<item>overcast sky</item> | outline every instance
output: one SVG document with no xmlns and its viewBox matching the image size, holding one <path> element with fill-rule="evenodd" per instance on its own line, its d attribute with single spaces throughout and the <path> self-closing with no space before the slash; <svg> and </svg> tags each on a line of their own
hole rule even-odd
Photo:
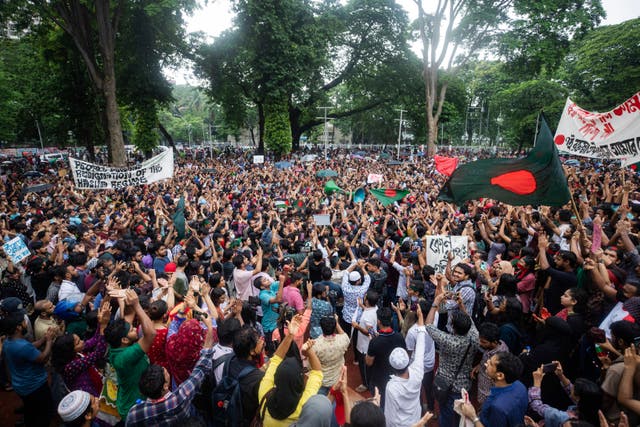
<svg viewBox="0 0 640 427">
<path fill-rule="evenodd" d="M 226 29 L 230 27 L 233 15 L 230 10 L 231 1 L 227 0 L 208 0 L 208 5 L 195 12 L 193 16 L 188 19 L 188 32 L 201 31 L 208 35 L 212 38 L 219 34 Z M 617 24 L 627 20 L 636 18 L 640 16 L 640 0 L 601 0 L 607 16 L 601 25 L 608 25 Z M 177 83 L 182 84 L 186 82 L 193 84 L 197 84 L 189 70 L 182 69 L 167 72 Z M 417 12 L 415 4 L 413 0 L 397 0 L 409 13 L 409 18 L 414 20 L 417 16 Z"/>
</svg>

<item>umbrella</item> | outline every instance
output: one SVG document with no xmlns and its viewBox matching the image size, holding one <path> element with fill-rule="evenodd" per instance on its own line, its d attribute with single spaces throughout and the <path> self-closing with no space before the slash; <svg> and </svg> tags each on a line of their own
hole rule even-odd
<svg viewBox="0 0 640 427">
<path fill-rule="evenodd" d="M 571 166 L 579 166 L 581 162 L 575 159 L 570 159 L 566 161 L 565 160 L 565 164 Z"/>
<path fill-rule="evenodd" d="M 384 152 L 380 154 L 380 158 L 385 159 L 387 159 L 391 157 L 392 156 L 388 153 L 384 153 Z"/>
<path fill-rule="evenodd" d="M 321 170 L 316 173 L 316 177 L 322 178 L 331 177 L 337 177 L 338 175 L 339 174 L 335 171 L 330 169 L 323 169 L 325 170 Z"/>
<path fill-rule="evenodd" d="M 275 167 L 282 170 L 290 168 L 292 165 L 292 163 L 287 161 L 280 161 L 275 163 Z"/>
<path fill-rule="evenodd" d="M 41 172 L 37 171 L 31 171 L 24 173 L 23 177 L 40 177 L 44 175 Z"/>
<path fill-rule="evenodd" d="M 391 166 L 395 166 L 403 164 L 402 163 L 402 162 L 395 160 L 391 160 L 387 162 L 387 165 Z"/>
</svg>

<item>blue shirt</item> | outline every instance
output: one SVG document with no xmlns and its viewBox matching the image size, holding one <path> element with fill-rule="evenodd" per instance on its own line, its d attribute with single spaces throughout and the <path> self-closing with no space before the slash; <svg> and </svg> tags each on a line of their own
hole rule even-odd
<svg viewBox="0 0 640 427">
<path fill-rule="evenodd" d="M 277 303 L 270 303 L 270 300 L 276 297 L 279 286 L 279 281 L 275 281 L 270 285 L 270 289 L 266 290 L 261 290 L 259 296 L 261 303 L 262 313 L 263 311 L 262 325 L 265 333 L 273 332 L 277 326 L 278 313 L 271 308 L 273 307 L 277 309 L 280 305 Z"/>
<path fill-rule="evenodd" d="M 3 346 L 3 355 L 11 374 L 12 385 L 17 394 L 21 396 L 26 396 L 38 390 L 47 380 L 47 375 L 44 364 L 35 362 L 41 353 L 32 343 L 24 339 L 7 339 Z"/>
<path fill-rule="evenodd" d="M 482 407 L 479 417 L 484 426 L 514 427 L 521 425 L 528 407 L 528 395 L 526 387 L 519 381 L 515 382 L 505 387 L 492 387 L 489 394 Z"/>
</svg>

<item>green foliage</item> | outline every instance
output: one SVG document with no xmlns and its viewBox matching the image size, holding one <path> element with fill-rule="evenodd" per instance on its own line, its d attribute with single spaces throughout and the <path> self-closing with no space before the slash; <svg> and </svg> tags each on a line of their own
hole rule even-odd
<svg viewBox="0 0 640 427">
<path fill-rule="evenodd" d="M 587 34 L 584 38 L 573 45 L 560 73 L 560 78 L 569 87 L 573 100 L 582 107 L 594 111 L 607 111 L 618 105 L 636 92 L 640 87 L 640 21 L 640 17 L 617 25 L 600 27 Z"/>
<path fill-rule="evenodd" d="M 138 110 L 135 125 L 135 129 L 133 142 L 138 149 L 144 152 L 149 152 L 158 145 L 159 136 L 156 131 L 157 123 L 157 116 L 155 108 L 152 103 L 145 108 Z"/>
<path fill-rule="evenodd" d="M 533 143 L 535 132 L 536 119 L 539 112 L 544 109 L 545 114 L 550 118 L 550 126 L 557 124 L 568 92 L 558 83 L 546 80 L 530 80 L 509 85 L 496 94 L 496 102 L 501 106 L 505 119 L 504 131 L 507 141 L 520 147 L 527 146 Z"/>
<path fill-rule="evenodd" d="M 509 64 L 511 73 L 519 74 L 531 78 L 542 75 L 551 76 L 558 69 L 569 49 L 572 40 L 578 40 L 598 25 L 605 13 L 600 0 L 515 0 L 513 10 L 515 17 L 502 37 L 499 47 L 499 51 Z"/>
<path fill-rule="evenodd" d="M 288 107 L 286 102 L 274 102 L 265 108 L 265 147 L 278 155 L 286 154 L 290 152 L 292 147 L 291 131 L 288 114 Z"/>
</svg>

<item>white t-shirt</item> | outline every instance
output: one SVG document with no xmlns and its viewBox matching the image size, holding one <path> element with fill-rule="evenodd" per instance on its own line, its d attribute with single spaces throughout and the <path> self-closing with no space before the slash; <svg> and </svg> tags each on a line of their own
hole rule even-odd
<svg viewBox="0 0 640 427">
<path fill-rule="evenodd" d="M 429 372 L 433 370 L 435 362 L 435 347 L 434 342 L 430 335 L 426 333 L 425 340 L 424 362 L 423 364 L 424 368 L 424 372 Z M 416 323 L 409 329 L 405 338 L 406 345 L 408 351 L 415 352 L 416 343 L 418 331 L 417 333 L 418 324 Z M 413 361 L 413 354 L 411 359 Z"/>
<path fill-rule="evenodd" d="M 359 326 L 370 331 L 369 337 L 358 331 L 357 343 L 356 347 L 359 352 L 366 354 L 367 352 L 369 343 L 372 337 L 371 335 L 371 331 L 375 331 L 377 326 L 377 307 L 371 307 L 365 308 L 361 317 L 359 321 Z"/>
</svg>

